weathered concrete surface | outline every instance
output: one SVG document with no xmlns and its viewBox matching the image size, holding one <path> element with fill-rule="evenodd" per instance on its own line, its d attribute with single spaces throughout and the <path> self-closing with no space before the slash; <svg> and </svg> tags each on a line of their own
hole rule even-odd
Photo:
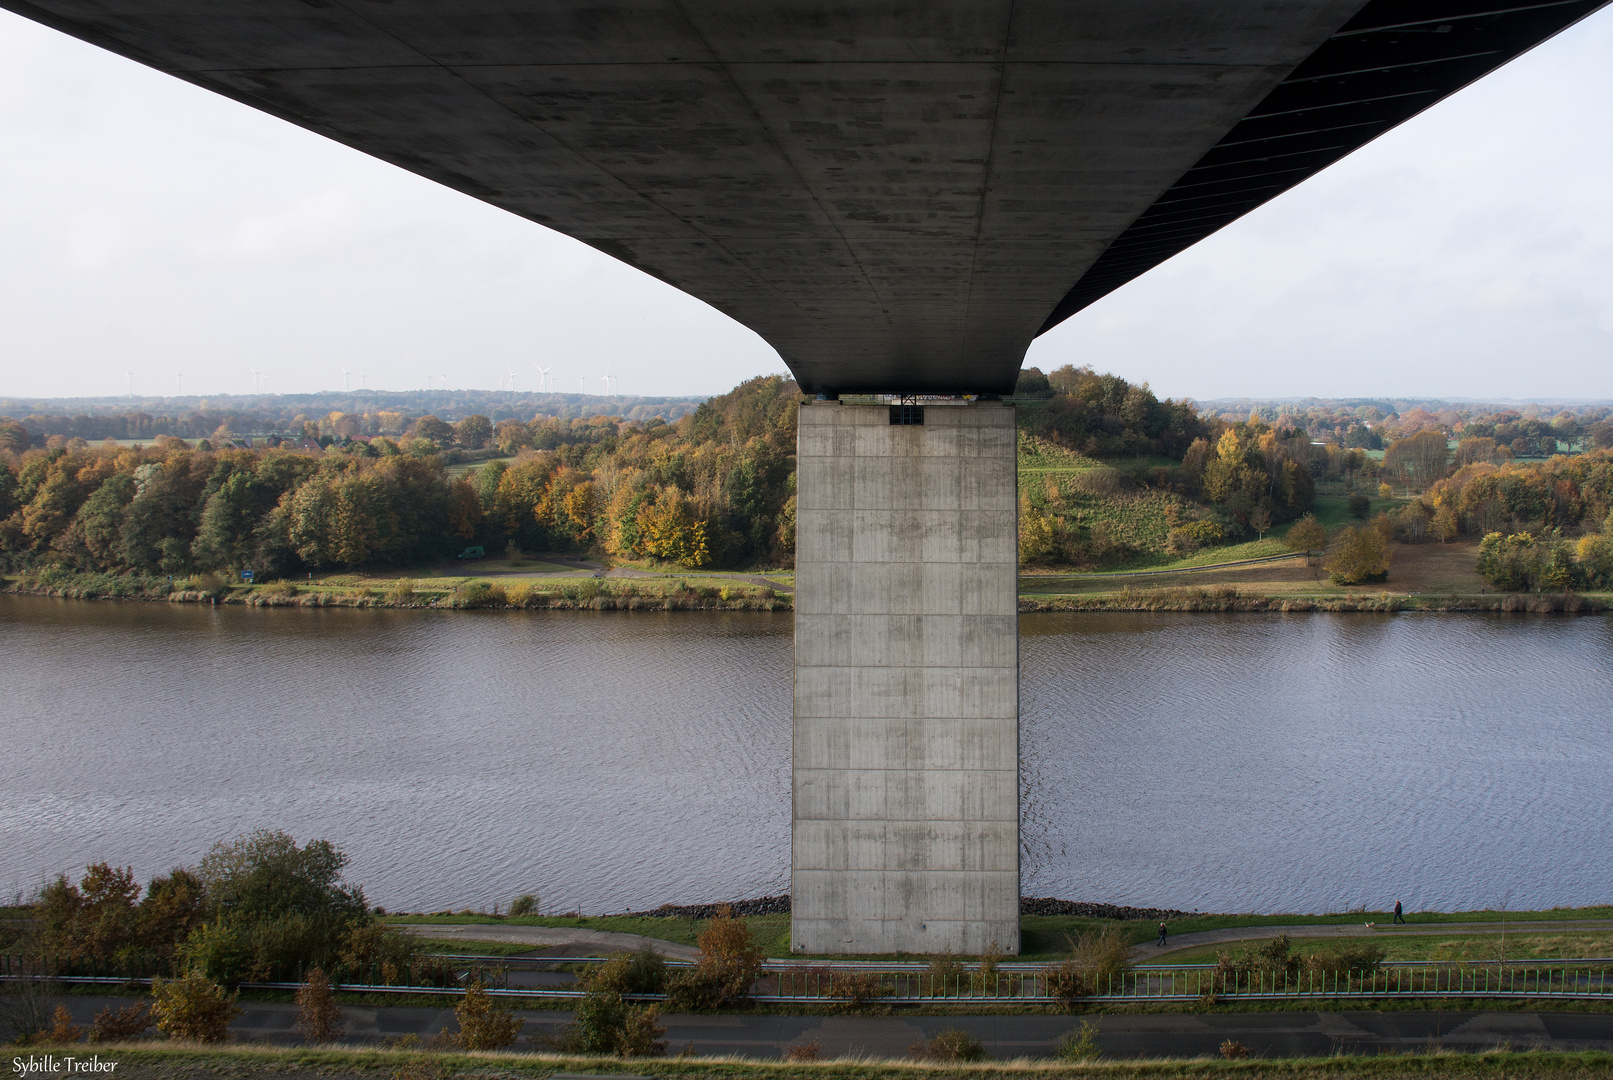
<svg viewBox="0 0 1613 1080">
<path fill-rule="evenodd" d="M 892 426 L 887 408 L 823 403 L 802 406 L 799 418 L 792 873 L 793 949 L 806 953 L 983 952 L 993 942 L 1010 953 L 1018 950 L 1018 793 L 1017 522 L 1014 410 L 999 403 L 927 408 L 921 426 Z"/>
<path fill-rule="evenodd" d="M 1604 0 L 1521 0 L 1503 5 L 1389 0 L 929 0 L 922 3 L 722 0 L 252 0 L 0 0 L 2 6 L 300 125 L 586 242 L 711 303 L 775 345 L 807 392 L 1007 392 L 1035 334 L 1591 11 Z"/>
</svg>

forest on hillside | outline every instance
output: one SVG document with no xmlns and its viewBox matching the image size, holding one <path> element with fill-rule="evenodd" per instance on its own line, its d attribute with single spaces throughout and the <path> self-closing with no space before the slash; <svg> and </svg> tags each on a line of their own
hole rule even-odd
<svg viewBox="0 0 1613 1080">
<path fill-rule="evenodd" d="M 301 436 L 248 439 L 221 425 L 193 441 L 159 433 L 149 443 L 101 442 L 32 430 L 21 420 L 0 416 L 0 567 L 156 576 L 253 571 L 259 582 L 331 569 L 401 567 L 447 559 L 466 546 L 723 568 L 791 565 L 794 550 L 796 385 L 785 377 L 754 378 L 677 419 L 534 415 L 528 419 L 468 414 L 451 423 L 434 414 L 332 412 L 308 421 Z M 1341 437 L 1318 441 L 1303 425 L 1203 415 L 1191 402 L 1158 399 L 1146 385 L 1068 365 L 1049 374 L 1027 368 L 1019 386 L 1021 558 L 1029 565 L 1099 568 L 1165 558 L 1261 535 L 1310 511 L 1318 491 L 1393 493 L 1402 503 L 1378 530 L 1402 542 L 1529 536 L 1540 549 L 1595 532 L 1606 517 L 1613 480 L 1606 451 L 1522 462 L 1505 440 L 1507 420 L 1459 418 L 1456 431 L 1422 424 L 1375 455 Z"/>
</svg>

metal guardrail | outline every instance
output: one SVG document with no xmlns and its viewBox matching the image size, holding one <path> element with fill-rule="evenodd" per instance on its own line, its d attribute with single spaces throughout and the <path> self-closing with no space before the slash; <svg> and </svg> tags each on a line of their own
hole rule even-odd
<svg viewBox="0 0 1613 1080">
<path fill-rule="evenodd" d="M 920 963 L 768 961 L 752 988 L 751 1001 L 789 1004 L 1021 1004 L 1025 1005 L 1208 1001 L 1404 998 L 1508 998 L 1613 1000 L 1613 958 L 1548 963 L 1392 962 L 1370 971 L 1225 971 L 1214 965 L 1145 965 L 1080 983 L 1054 965 L 1006 964 L 991 972 L 967 971 L 937 973 Z M 582 986 L 509 987 L 508 972 L 537 965 L 603 963 L 608 957 L 547 958 L 452 955 L 439 958 L 474 965 L 456 976 L 463 982 L 473 975 L 494 975 L 489 995 L 515 1000 L 577 999 Z M 0 980 L 32 980 L 87 985 L 150 985 L 150 976 L 20 972 L 10 957 L 0 958 Z M 409 996 L 461 996 L 465 986 L 405 985 L 333 979 L 333 988 L 348 993 Z M 238 984 L 251 990 L 296 990 L 299 981 L 276 980 Z M 629 1001 L 666 1001 L 667 994 L 632 994 Z M 689 961 L 671 961 L 674 966 L 689 967 Z"/>
</svg>

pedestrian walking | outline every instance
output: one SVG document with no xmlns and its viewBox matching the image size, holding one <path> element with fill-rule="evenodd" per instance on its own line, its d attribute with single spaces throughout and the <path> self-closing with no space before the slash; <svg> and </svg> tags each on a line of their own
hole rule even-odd
<svg viewBox="0 0 1613 1080">
<path fill-rule="evenodd" d="M 1167 942 L 1167 924 L 1163 920 L 1159 925 L 1159 933 L 1157 945 L 1161 947 L 1165 946 Z"/>
<path fill-rule="evenodd" d="M 1401 901 L 1397 900 L 1394 906 L 1393 919 L 1393 923 L 1398 924 L 1405 924 L 1406 921 L 1403 916 L 1403 907 Z"/>
</svg>

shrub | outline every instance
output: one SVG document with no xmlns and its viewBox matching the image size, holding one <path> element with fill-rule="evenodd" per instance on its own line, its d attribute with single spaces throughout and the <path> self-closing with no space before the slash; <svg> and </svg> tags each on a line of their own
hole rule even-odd
<svg viewBox="0 0 1613 1080">
<path fill-rule="evenodd" d="M 339 913 L 317 912 L 308 914 L 294 913 L 271 917 L 224 916 L 198 927 L 179 948 L 178 955 L 183 967 L 198 970 L 226 984 L 288 977 L 303 964 L 329 965 L 337 962 L 345 942 L 350 938 L 351 918 Z"/>
<path fill-rule="evenodd" d="M 534 894 L 523 894 L 512 901 L 508 914 L 512 916 L 524 916 L 537 914 L 539 909 L 538 897 Z"/>
<path fill-rule="evenodd" d="M 594 984 L 577 1007 L 573 1022 L 551 1041 L 563 1052 L 632 1057 L 663 1056 L 666 1050 L 665 1029 L 659 1023 L 659 1008 L 633 1006 L 623 1001 L 620 993 L 612 987 Z"/>
<path fill-rule="evenodd" d="M 1170 529 L 1166 538 L 1166 549 L 1169 554 L 1184 556 L 1192 554 L 1201 548 L 1218 544 L 1224 539 L 1225 531 L 1221 525 L 1212 521 L 1200 520 L 1187 522 Z"/>
<path fill-rule="evenodd" d="M 60 986 L 46 980 L 29 977 L 12 979 L 0 984 L 0 1018 L 16 1042 L 25 1043 L 33 1040 L 49 1029 L 53 1000 L 60 992 Z M 43 975 L 43 966 L 35 955 L 19 962 L 14 959 L 9 970 L 12 975 Z"/>
<path fill-rule="evenodd" d="M 57 1004 L 53 1012 L 51 1028 L 47 1036 L 49 1042 L 55 1044 L 70 1044 L 79 1042 L 84 1036 L 83 1029 L 73 1023 L 71 1015 L 64 1004 Z"/>
<path fill-rule="evenodd" d="M 150 1008 L 144 1003 L 136 1003 L 119 1009 L 108 1006 L 95 1015 L 91 1033 L 91 1041 L 101 1043 L 128 1041 L 139 1038 L 151 1024 Z"/>
<path fill-rule="evenodd" d="M 1113 496 L 1129 489 L 1131 485 L 1127 476 L 1119 470 L 1107 465 L 1078 472 L 1070 479 L 1070 485 L 1086 494 L 1099 497 Z"/>
<path fill-rule="evenodd" d="M 997 992 L 998 968 L 1003 953 L 997 942 L 993 940 L 981 955 L 979 965 L 974 978 L 975 989 L 982 993 L 991 994 Z"/>
<path fill-rule="evenodd" d="M 585 982 L 587 989 L 620 994 L 652 994 L 665 992 L 668 980 L 668 970 L 664 959 L 646 941 L 636 953 L 617 953 L 588 976 Z"/>
<path fill-rule="evenodd" d="M 330 983 L 322 969 L 315 964 L 308 972 L 305 981 L 296 994 L 295 999 L 298 1009 L 295 1027 L 307 1042 L 323 1044 L 332 1042 L 341 1036 L 344 1027 L 341 1010 L 335 1000 Z"/>
<path fill-rule="evenodd" d="M 339 955 L 340 964 L 357 980 L 388 985 L 398 982 L 400 974 L 408 971 L 417 960 L 419 947 L 417 939 L 374 918 L 368 918 L 349 924 Z"/>
<path fill-rule="evenodd" d="M 298 587 L 290 581 L 281 580 L 268 584 L 258 590 L 260 597 L 279 599 L 288 599 L 298 595 Z"/>
<path fill-rule="evenodd" d="M 572 1023 L 566 1026 L 555 1039 L 558 1049 L 572 1053 L 604 1055 L 616 1054 L 625 1033 L 628 1007 L 619 994 L 613 990 L 591 987 L 576 1009 Z"/>
<path fill-rule="evenodd" d="M 411 581 L 399 578 L 387 592 L 387 598 L 390 603 L 401 606 L 409 605 L 413 603 L 416 597 L 416 592 Z"/>
<path fill-rule="evenodd" d="M 1254 975 L 1267 977 L 1290 976 L 1297 974 L 1302 962 L 1300 957 L 1291 952 L 1291 942 L 1287 935 L 1280 935 L 1273 940 L 1244 948 L 1235 954 L 1219 953 L 1212 981 L 1215 986 L 1228 986 L 1239 978 Z"/>
<path fill-rule="evenodd" d="M 507 604 L 508 600 L 504 587 L 477 580 L 464 583 L 456 588 L 450 595 L 450 606 L 460 608 L 479 608 L 500 607 Z"/>
<path fill-rule="evenodd" d="M 205 1043 L 216 1043 L 228 1040 L 228 1024 L 242 1010 L 236 1005 L 237 995 L 227 991 L 200 972 L 193 971 L 177 979 L 167 980 L 156 978 L 152 980 L 153 1013 L 157 1028 L 169 1037 Z"/>
<path fill-rule="evenodd" d="M 1243 1060 L 1249 1058 L 1251 1052 L 1246 1046 L 1235 1040 L 1227 1039 L 1219 1047 L 1220 1052 L 1225 1060 Z"/>
<path fill-rule="evenodd" d="M 1342 974 L 1371 974 L 1378 970 L 1386 956 L 1386 951 L 1382 946 L 1374 944 L 1341 942 L 1320 950 L 1306 957 L 1303 964 L 1308 970 Z"/>
<path fill-rule="evenodd" d="M 215 599 L 221 598 L 229 593 L 230 589 L 228 582 L 216 573 L 208 572 L 193 578 L 191 582 L 192 589 L 204 596 Z"/>
<path fill-rule="evenodd" d="M 1051 995 L 1067 1002 L 1106 990 L 1112 977 L 1129 968 L 1129 946 L 1117 926 L 1109 926 L 1084 932 L 1069 940 L 1071 959 L 1048 965 L 1044 970 Z"/>
<path fill-rule="evenodd" d="M 789 1045 L 785 1049 L 785 1061 L 790 1062 L 804 1062 L 815 1061 L 821 1049 L 821 1044 L 815 1040 L 809 1043 Z"/>
<path fill-rule="evenodd" d="M 1083 1020 L 1077 1029 L 1071 1031 L 1056 1045 L 1055 1056 L 1060 1060 L 1073 1063 L 1093 1060 L 1099 1057 L 1101 1053 L 1097 1043 L 1097 1026 L 1089 1021 Z"/>
<path fill-rule="evenodd" d="M 746 923 L 732 917 L 731 910 L 725 907 L 719 917 L 709 921 L 696 941 L 701 954 L 695 969 L 679 975 L 667 988 L 677 1007 L 709 1008 L 746 999 L 765 959 Z"/>
<path fill-rule="evenodd" d="M 659 1011 L 656 1006 L 645 1008 L 629 1007 L 618 1053 L 624 1057 L 663 1057 L 666 1051 L 665 1028 L 659 1024 Z"/>
<path fill-rule="evenodd" d="M 455 1012 L 460 1028 L 456 1041 L 458 1046 L 467 1050 L 495 1050 L 511 1045 L 519 1035 L 523 1022 L 508 1006 L 504 1006 L 488 995 L 485 987 L 480 983 L 473 983 L 467 987 L 465 995 Z"/>
<path fill-rule="evenodd" d="M 891 989 L 884 977 L 877 973 L 869 972 L 834 970 L 825 990 L 827 996 L 844 1002 L 848 1008 L 855 1008 L 874 1000 L 891 995 Z"/>
<path fill-rule="evenodd" d="M 1364 520 L 1370 515 L 1371 501 L 1369 497 L 1361 492 L 1351 493 L 1347 500 L 1347 509 L 1350 515 L 1359 520 Z"/>
<path fill-rule="evenodd" d="M 1049 995 L 1068 1005 L 1076 1000 L 1089 995 L 1091 990 L 1086 973 L 1080 963 L 1074 960 L 1065 960 L 1046 965 L 1043 969 L 1043 973 Z"/>
<path fill-rule="evenodd" d="M 957 960 L 950 951 L 932 956 L 926 971 L 930 996 L 953 996 L 961 992 L 968 983 L 969 975 L 964 965 Z"/>
<path fill-rule="evenodd" d="M 988 1057 L 980 1040 L 973 1035 L 960 1029 L 945 1029 L 928 1040 L 913 1044 L 908 1051 L 909 1056 L 915 1059 L 950 1063 L 983 1061 Z"/>
</svg>

